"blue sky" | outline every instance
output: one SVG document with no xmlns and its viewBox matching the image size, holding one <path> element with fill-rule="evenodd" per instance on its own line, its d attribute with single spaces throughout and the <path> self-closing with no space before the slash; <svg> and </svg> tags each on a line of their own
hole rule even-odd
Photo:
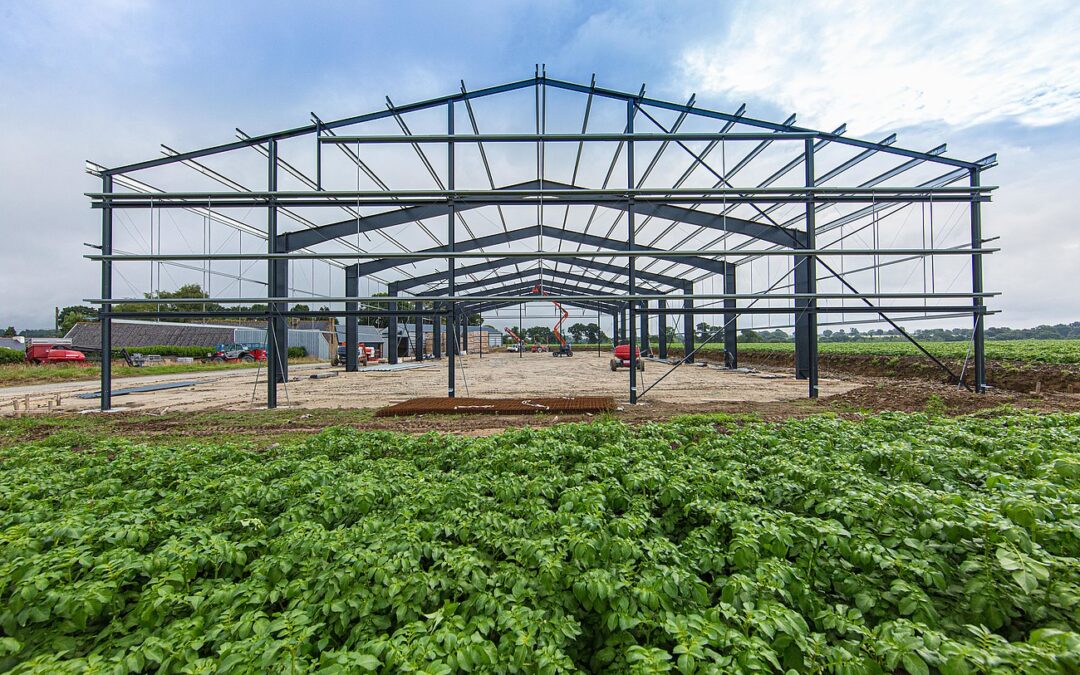
<svg viewBox="0 0 1080 675">
<path fill-rule="evenodd" d="M 157 155 L 159 142 L 185 149 L 231 140 L 235 125 L 252 134 L 302 124 L 312 110 L 327 118 L 382 108 L 385 94 L 400 103 L 455 91 L 462 78 L 471 88 L 527 77 L 539 61 L 557 78 L 586 82 L 594 72 L 602 85 L 633 91 L 645 82 L 651 95 L 681 101 L 696 92 L 700 106 L 731 110 L 746 101 L 753 116 L 779 121 L 795 111 L 802 125 L 831 128 L 848 121 L 850 134 L 874 138 L 896 130 L 903 145 L 923 150 L 948 140 L 952 155 L 971 160 L 997 151 L 1001 164 L 985 180 L 1003 187 L 986 211 L 987 230 L 1005 250 L 988 263 L 988 286 L 1004 291 L 995 323 L 1019 326 L 1080 319 L 1080 296 L 1074 289 L 1080 258 L 1080 229 L 1068 200 L 1080 186 L 1080 8 L 1077 3 L 952 3 L 932 14 L 927 3 L 750 2 L 532 3 L 135 2 L 7 2 L 0 4 L 0 142 L 6 153 L 0 165 L 0 228 L 7 244 L 0 251 L 0 324 L 30 327 L 50 325 L 53 305 L 76 304 L 96 282 L 96 268 L 81 259 L 83 241 L 97 241 L 97 221 L 82 194 L 96 186 L 83 172 L 83 159 L 115 165 Z"/>
</svg>

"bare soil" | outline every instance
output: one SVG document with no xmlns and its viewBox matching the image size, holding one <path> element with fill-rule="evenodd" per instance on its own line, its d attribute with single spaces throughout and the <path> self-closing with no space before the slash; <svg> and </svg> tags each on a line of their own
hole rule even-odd
<svg viewBox="0 0 1080 675">
<path fill-rule="evenodd" d="M 818 359 L 821 374 L 839 378 L 862 377 L 921 380 L 948 384 L 950 378 L 942 369 L 925 357 L 840 354 L 821 354 Z M 1006 361 L 988 361 L 986 372 L 988 385 L 998 389 L 1022 393 L 1036 392 L 1080 393 L 1080 366 L 1075 365 Z M 739 353 L 739 366 L 790 370 L 794 369 L 794 354 L 789 352 L 747 351 Z M 963 362 L 946 359 L 944 361 L 957 374 L 963 370 Z M 700 353 L 694 358 L 711 362 L 719 362 L 713 355 Z M 974 384 L 974 375 L 969 365 L 964 379 L 969 386 Z M 682 355 L 681 350 L 673 350 L 669 353 L 674 357 Z"/>
<path fill-rule="evenodd" d="M 504 397 L 612 396 L 620 406 L 629 404 L 629 370 L 610 371 L 608 354 L 584 353 L 568 358 L 554 358 L 549 354 L 517 354 L 501 353 L 461 356 L 455 379 L 457 396 Z M 389 371 L 369 370 L 351 373 L 329 368 L 290 368 L 290 382 L 279 387 L 278 406 L 297 408 L 379 408 L 417 397 L 446 396 L 448 384 L 447 360 L 426 362 L 422 368 Z M 715 366 L 673 366 L 650 360 L 639 379 L 640 404 L 648 406 L 669 403 L 685 407 L 733 402 L 768 402 L 805 399 L 807 383 L 795 380 L 790 374 L 731 372 Z M 114 396 L 114 407 L 141 412 L 247 410 L 266 407 L 265 372 L 247 371 L 226 376 L 199 378 L 193 386 L 162 391 Z M 94 410 L 99 400 L 73 398 L 76 393 L 97 390 L 96 385 L 85 383 L 58 383 L 35 386 L 31 399 L 31 412 L 49 412 L 49 399 L 61 394 L 60 412 Z M 835 379 L 822 379 L 819 390 L 824 396 L 842 393 L 859 385 Z M 0 390 L 0 414 L 15 414 L 15 404 L 22 390 Z M 312 373 L 338 372 L 336 377 L 310 379 Z M 133 384 L 117 378 L 113 391 Z M 154 378 L 139 378 L 138 385 L 153 384 Z"/>
<path fill-rule="evenodd" d="M 59 410 L 35 409 L 31 425 L 11 427 L 9 441 L 33 440 L 71 429 L 92 436 L 123 437 L 148 441 L 241 439 L 263 446 L 318 432 L 331 426 L 412 433 L 438 432 L 485 436 L 509 428 L 538 427 L 610 417 L 635 425 L 690 414 L 725 414 L 771 422 L 825 413 L 851 418 L 884 411 L 929 411 L 946 414 L 992 413 L 1007 408 L 1049 412 L 1080 412 L 1080 395 L 1045 391 L 1039 395 L 997 389 L 979 396 L 950 385 L 922 380 L 851 375 L 842 380 L 823 378 L 819 400 L 806 399 L 806 382 L 794 380 L 788 368 L 758 372 L 731 372 L 710 366 L 682 366 L 644 395 L 638 405 L 628 405 L 629 371 L 610 372 L 607 355 L 583 354 L 560 360 L 544 354 L 518 356 L 506 353 L 466 357 L 457 381 L 459 395 L 499 397 L 522 396 L 614 396 L 617 403 L 614 412 L 600 414 L 462 415 L 442 414 L 376 418 L 373 413 L 384 406 L 420 396 L 445 394 L 447 383 L 446 360 L 423 368 L 390 372 L 342 373 L 322 380 L 309 379 L 309 374 L 338 372 L 325 367 L 292 368 L 288 398 L 280 387 L 278 410 L 265 410 L 265 373 L 257 388 L 254 374 L 236 373 L 203 380 L 191 388 L 117 397 L 113 403 L 122 410 L 105 416 L 72 414 L 95 409 L 99 402 L 65 397 Z M 649 360 L 640 386 L 642 391 L 672 367 Z M 1 411 L 11 417 L 10 406 Z"/>
</svg>

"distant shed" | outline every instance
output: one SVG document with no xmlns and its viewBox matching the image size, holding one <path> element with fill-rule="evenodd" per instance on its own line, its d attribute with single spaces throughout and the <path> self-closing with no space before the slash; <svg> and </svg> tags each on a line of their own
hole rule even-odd
<svg viewBox="0 0 1080 675">
<path fill-rule="evenodd" d="M 134 348 L 161 345 L 188 347 L 213 347 L 219 344 L 242 343 L 265 343 L 266 329 L 235 325 L 223 325 L 114 319 L 112 323 L 112 343 L 115 348 Z M 288 329 L 288 347 L 305 347 L 308 354 L 326 360 L 330 359 L 330 342 L 333 338 L 333 334 L 317 329 Z M 101 343 L 100 325 L 96 322 L 79 322 L 66 335 L 75 347 L 99 348 Z"/>
<path fill-rule="evenodd" d="M 25 350 L 25 345 L 21 341 L 9 338 L 0 338 L 0 348 L 10 349 L 15 351 L 24 352 Z"/>
</svg>

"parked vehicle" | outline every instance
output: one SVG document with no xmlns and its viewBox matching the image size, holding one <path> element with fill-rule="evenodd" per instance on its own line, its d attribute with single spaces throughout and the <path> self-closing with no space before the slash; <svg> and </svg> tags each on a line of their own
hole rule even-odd
<svg viewBox="0 0 1080 675">
<path fill-rule="evenodd" d="M 358 361 L 358 366 L 362 367 L 368 365 L 369 362 L 375 360 L 375 348 L 358 345 L 357 351 Z M 345 343 L 340 343 L 335 354 L 331 361 L 331 366 L 345 366 L 347 353 Z"/>
<path fill-rule="evenodd" d="M 216 363 L 267 361 L 266 345 L 250 343 L 233 343 L 231 344 L 218 344 L 215 352 L 208 354 L 207 358 Z"/>
<path fill-rule="evenodd" d="M 142 367 L 150 365 L 164 365 L 165 362 L 163 356 L 154 354 L 146 355 L 139 353 L 134 353 L 129 356 L 122 349 L 122 354 L 129 365 L 136 367 Z"/>
<path fill-rule="evenodd" d="M 617 345 L 614 349 L 613 357 L 609 363 L 611 371 L 616 371 L 621 367 L 630 368 L 630 346 L 627 344 Z M 641 359 L 640 348 L 635 347 L 636 366 L 639 371 L 645 371 L 644 361 Z"/>
<path fill-rule="evenodd" d="M 82 352 L 71 348 L 71 341 L 60 339 L 32 339 L 30 343 L 26 346 L 25 359 L 28 363 L 37 364 L 72 363 L 85 363 L 86 355 Z"/>
<path fill-rule="evenodd" d="M 514 340 L 516 341 L 508 347 L 507 351 L 513 353 L 519 353 L 523 351 L 524 340 L 516 333 L 508 327 L 504 328 L 504 332 Z"/>
</svg>

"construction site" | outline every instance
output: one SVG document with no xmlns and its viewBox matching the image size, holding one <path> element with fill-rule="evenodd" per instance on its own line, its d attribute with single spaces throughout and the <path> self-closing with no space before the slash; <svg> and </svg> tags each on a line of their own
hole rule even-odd
<svg viewBox="0 0 1080 675">
<path fill-rule="evenodd" d="M 853 383 L 819 377 L 819 331 L 882 325 L 911 341 L 948 382 L 978 394 L 986 390 L 983 324 L 993 292 L 983 289 L 982 257 L 993 252 L 981 232 L 981 209 L 993 191 L 980 176 L 997 162 L 994 155 L 973 161 L 950 158 L 944 145 L 920 151 L 902 147 L 894 134 L 874 141 L 849 137 L 844 126 L 827 131 L 749 117 L 744 107 L 722 112 L 636 93 L 553 79 L 541 67 L 528 79 L 406 104 L 386 100 L 385 109 L 332 121 L 312 114 L 309 123 L 270 134 L 247 135 L 213 147 L 180 151 L 163 145 L 159 156 L 121 166 L 87 165 L 102 186 L 87 195 L 101 218 L 100 245 L 85 257 L 101 265 L 101 292 L 85 301 L 100 307 L 100 354 L 113 354 L 113 325 L 125 320 L 202 322 L 256 320 L 265 325 L 264 354 L 256 370 L 150 384 L 150 391 L 128 393 L 114 386 L 110 358 L 101 361 L 100 382 L 76 408 L 164 408 L 384 407 L 414 399 L 473 397 L 518 401 L 538 397 L 607 397 L 612 407 L 664 402 L 688 406 L 713 402 L 812 399 L 851 390 Z M 740 330 L 793 330 L 795 346 L 791 369 L 759 372 L 739 367 Z M 946 319 L 970 322 L 969 352 L 959 369 L 936 358 L 904 330 L 914 322 Z M 289 364 L 285 357 L 291 320 L 332 321 L 331 366 Z M 565 335 L 569 320 L 594 323 L 605 339 L 577 347 Z M 201 280 L 205 297 L 160 299 L 166 284 Z M 553 343 L 529 342 L 508 326 L 544 325 L 552 326 Z M 377 350 L 361 334 L 377 324 L 383 333 Z M 505 327 L 493 338 L 477 329 L 479 323 Z M 704 364 L 704 344 L 720 354 Z"/>
</svg>

